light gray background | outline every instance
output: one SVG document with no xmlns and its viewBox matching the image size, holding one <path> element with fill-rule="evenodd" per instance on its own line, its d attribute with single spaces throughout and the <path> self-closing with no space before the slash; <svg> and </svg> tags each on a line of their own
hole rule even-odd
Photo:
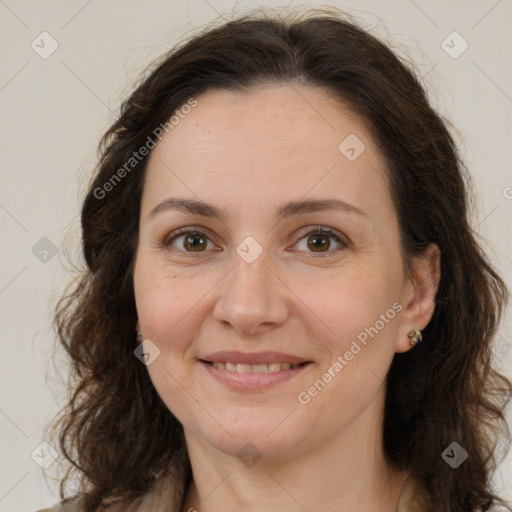
<svg viewBox="0 0 512 512">
<path fill-rule="evenodd" d="M 51 477 L 54 463 L 45 474 L 30 455 L 45 438 L 43 427 L 64 402 L 65 388 L 58 384 L 57 370 L 66 376 L 66 365 L 60 361 L 49 367 L 54 336 L 50 327 L 51 304 L 71 277 L 67 270 L 67 246 L 75 257 L 80 237 L 78 215 L 81 197 L 96 159 L 96 144 L 114 118 L 121 100 L 129 91 L 142 70 L 175 42 L 193 33 L 195 29 L 242 13 L 254 6 L 284 7 L 333 5 L 345 9 L 378 35 L 391 42 L 396 51 L 409 55 L 428 87 L 434 104 L 457 128 L 456 136 L 479 193 L 474 214 L 474 227 L 488 242 L 488 250 L 508 283 L 512 280 L 510 221 L 512 210 L 511 144 L 512 95 L 512 4 L 511 0 L 449 1 L 399 0 L 384 2 L 365 0 L 318 2 L 199 0 L 160 1 L 84 0 L 68 1 L 0 0 L 0 92 L 1 122 L 0 153 L 1 169 L 0 218 L 2 237 L 0 289 L 2 359 L 0 413 L 2 439 L 0 511 L 32 511 L 58 501 L 57 487 Z M 511 378 L 510 313 L 501 330 L 496 351 L 500 366 Z M 494 482 L 512 500 L 512 453 L 501 466 Z M 456 30 L 470 46 L 457 58 L 453 58 L 441 47 L 444 40 Z M 58 49 L 44 60 L 30 45 L 38 43 L 40 53 L 50 48 L 49 38 L 41 44 L 41 32 L 46 31 L 58 42 Z M 462 39 L 447 39 L 452 52 L 462 49 Z M 59 252 L 44 254 L 48 241 L 38 242 L 46 236 Z"/>
</svg>

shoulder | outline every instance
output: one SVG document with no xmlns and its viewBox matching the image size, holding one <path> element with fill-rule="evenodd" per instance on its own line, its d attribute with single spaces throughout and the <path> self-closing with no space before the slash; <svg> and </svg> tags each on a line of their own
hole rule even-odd
<svg viewBox="0 0 512 512">
<path fill-rule="evenodd" d="M 139 509 L 139 506 L 143 498 L 139 498 L 130 502 L 122 501 L 118 501 L 107 506 L 101 506 L 95 510 L 97 512 L 134 512 Z M 70 501 L 58 503 L 48 508 L 38 510 L 35 512 L 85 512 L 85 508 L 81 499 L 76 498 Z"/>
<path fill-rule="evenodd" d="M 410 475 L 406 481 L 400 496 L 398 507 L 398 512 L 424 512 L 429 510 L 429 497 L 425 490 L 419 481 Z"/>
<path fill-rule="evenodd" d="M 134 499 L 125 499 L 112 501 L 107 505 L 103 505 L 97 508 L 94 512 L 146 512 L 150 510 L 153 512 L 173 512 L 181 510 L 181 505 L 184 491 L 181 481 L 173 478 L 164 478 L 156 481 L 149 492 Z M 85 506 L 82 498 L 76 497 L 68 501 L 58 503 L 48 508 L 38 510 L 35 512 L 85 512 Z"/>
<path fill-rule="evenodd" d="M 137 497 L 133 499 L 126 499 L 111 501 L 109 505 L 100 506 L 95 512 L 176 512 L 181 510 L 182 505 L 186 489 L 188 468 L 187 465 L 187 459 L 184 451 L 178 451 L 171 463 L 167 472 L 156 480 L 146 494 Z M 74 497 L 65 502 L 63 501 L 48 508 L 38 510 L 37 512 L 85 512 L 83 498 L 79 497 Z"/>
<path fill-rule="evenodd" d="M 59 503 L 48 508 L 42 509 L 37 510 L 36 512 L 83 512 L 83 507 L 77 501 L 72 503 Z"/>
</svg>

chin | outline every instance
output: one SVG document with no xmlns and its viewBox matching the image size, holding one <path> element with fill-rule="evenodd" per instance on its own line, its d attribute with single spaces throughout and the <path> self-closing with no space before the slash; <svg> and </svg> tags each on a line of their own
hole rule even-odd
<svg viewBox="0 0 512 512">
<path fill-rule="evenodd" d="M 263 435 L 256 436 L 255 432 L 244 432 L 231 437 L 226 433 L 217 437 L 213 435 L 212 437 L 205 436 L 206 439 L 212 446 L 230 456 L 235 457 L 245 464 L 247 457 L 252 457 L 254 461 L 263 458 L 267 460 L 276 460 L 288 454 L 298 443 L 288 435 L 278 436 L 272 439 L 267 438 Z"/>
<path fill-rule="evenodd" d="M 278 459 L 297 449 L 306 436 L 306 432 L 301 432 L 302 428 L 306 431 L 304 423 L 300 426 L 296 424 L 297 418 L 293 418 L 294 414 L 288 409 L 282 411 L 265 414 L 260 407 L 251 411 L 238 410 L 238 414 L 234 412 L 228 416 L 215 416 L 218 423 L 210 417 L 208 421 L 196 421 L 194 425 L 190 425 L 190 429 L 205 440 L 211 446 L 229 455 L 242 459 L 247 456 L 270 459 Z"/>
</svg>

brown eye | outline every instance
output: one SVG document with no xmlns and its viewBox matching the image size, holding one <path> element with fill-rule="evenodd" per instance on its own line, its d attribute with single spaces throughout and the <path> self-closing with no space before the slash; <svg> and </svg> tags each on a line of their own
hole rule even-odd
<svg viewBox="0 0 512 512">
<path fill-rule="evenodd" d="M 206 237 L 205 237 L 200 234 L 188 234 L 190 235 L 185 235 L 183 245 L 186 249 L 197 252 L 206 247 L 207 245 Z"/>
<path fill-rule="evenodd" d="M 206 234 L 200 231 L 188 229 L 178 229 L 165 238 L 162 242 L 162 247 L 170 247 L 172 246 L 178 250 L 184 252 L 205 252 L 208 246 L 209 238 Z"/>
<path fill-rule="evenodd" d="M 323 226 L 315 226 L 301 236 L 295 246 L 299 248 L 294 250 L 300 250 L 300 252 L 315 253 L 315 257 L 326 257 L 331 256 L 350 246 L 349 242 L 343 234 L 339 232 Z M 331 250 L 332 243 L 332 239 L 336 245 L 338 246 Z M 300 248 L 303 240 L 305 240 L 305 248 Z"/>
<path fill-rule="evenodd" d="M 321 226 L 317 226 L 305 233 L 295 245 L 297 246 L 301 244 L 304 239 L 306 242 L 306 249 L 300 249 L 301 252 L 315 253 L 319 257 L 326 257 L 338 252 L 344 248 L 348 248 L 349 244 L 344 236 L 340 233 L 329 228 Z M 196 230 L 184 228 L 180 228 L 163 239 L 161 243 L 163 247 L 171 247 L 183 253 L 198 253 L 205 252 L 208 248 L 208 242 L 212 243 L 209 237 L 203 232 Z M 333 239 L 338 246 L 331 250 Z"/>
<path fill-rule="evenodd" d="M 324 249 L 328 249 L 331 243 L 328 236 L 321 234 L 316 234 L 308 237 L 308 246 L 315 252 L 320 251 L 318 252 L 323 252 Z"/>
</svg>

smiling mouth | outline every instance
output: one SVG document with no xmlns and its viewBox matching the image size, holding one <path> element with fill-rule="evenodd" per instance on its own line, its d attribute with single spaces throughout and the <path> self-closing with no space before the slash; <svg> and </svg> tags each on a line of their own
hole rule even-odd
<svg viewBox="0 0 512 512">
<path fill-rule="evenodd" d="M 243 374 L 248 374 L 252 373 L 259 374 L 276 373 L 281 371 L 290 370 L 304 366 L 310 363 L 309 361 L 291 364 L 292 363 L 267 363 L 250 365 L 250 364 L 233 363 L 228 361 L 224 362 L 218 361 L 208 361 L 202 360 L 202 361 L 219 370 L 225 370 L 229 372 Z"/>
</svg>

